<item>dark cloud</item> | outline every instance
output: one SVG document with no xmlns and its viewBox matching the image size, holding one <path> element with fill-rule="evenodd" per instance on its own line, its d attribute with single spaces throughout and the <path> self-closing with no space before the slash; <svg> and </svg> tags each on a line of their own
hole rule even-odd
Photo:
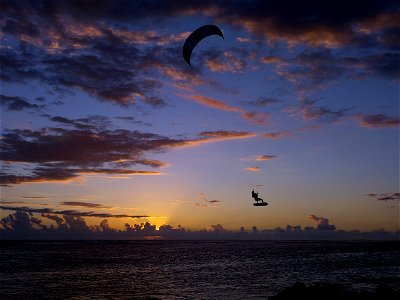
<svg viewBox="0 0 400 300">
<path fill-rule="evenodd" d="M 278 62 L 276 73 L 281 76 L 287 79 L 294 84 L 297 92 L 303 97 L 307 94 L 314 91 L 324 89 L 328 83 L 339 78 L 341 76 L 345 74 L 345 68 L 337 58 L 332 54 L 330 50 L 307 50 L 298 55 L 293 59 L 286 59 L 285 62 L 284 67 L 279 67 L 282 62 Z"/>
<path fill-rule="evenodd" d="M 379 201 L 400 201 L 400 193 L 383 193 L 379 194 L 373 193 L 371 193 L 367 195 L 371 198 L 373 198 Z"/>
<path fill-rule="evenodd" d="M 322 217 L 318 217 L 312 214 L 312 215 L 309 216 L 309 218 L 317 223 L 317 230 L 336 230 L 336 226 L 334 225 L 330 225 L 328 219 Z"/>
<path fill-rule="evenodd" d="M 301 89 L 319 88 L 351 69 L 360 68 L 360 76 L 375 75 L 391 78 L 399 78 L 398 39 L 398 1 L 364 0 L 361 10 L 359 4 L 340 1 L 317 2 L 310 0 L 298 2 L 292 1 L 221 1 L 187 1 L 183 3 L 176 1 L 96 1 L 95 5 L 90 1 L 57 1 L 40 0 L 36 1 L 2 1 L 2 31 L 7 40 L 14 42 L 13 47 L 3 49 L 0 59 L 2 67 L 1 78 L 6 81 L 23 82 L 29 79 L 38 80 L 56 88 L 81 90 L 102 100 L 125 106 L 141 102 L 157 108 L 167 104 L 157 93 L 163 87 L 159 75 L 171 80 L 176 87 L 188 89 L 194 86 L 214 83 L 202 76 L 202 67 L 187 69 L 178 63 L 181 44 L 188 33 L 174 32 L 167 35 L 140 28 L 150 20 L 162 27 L 163 22 L 171 22 L 174 17 L 200 15 L 210 17 L 220 24 L 224 22 L 236 28 L 241 28 L 262 38 L 270 44 L 280 41 L 286 42 L 289 47 L 299 44 L 312 48 L 351 49 L 363 49 L 366 54 L 347 57 L 333 55 L 329 50 L 306 51 L 290 61 L 288 69 L 279 70 L 279 74 L 297 83 Z M 245 69 L 253 58 L 254 52 L 242 47 L 233 47 L 224 52 L 204 51 L 205 64 L 213 71 L 236 72 Z M 264 58 L 265 63 L 274 62 Z"/>
<path fill-rule="evenodd" d="M 153 166 L 158 165 L 153 162 L 145 160 L 140 156 L 149 151 L 159 151 L 168 147 L 178 146 L 186 141 L 182 140 L 173 139 L 155 134 L 120 129 L 114 130 L 98 130 L 94 131 L 88 130 L 67 129 L 55 128 L 45 128 L 46 134 L 42 131 L 21 130 L 15 129 L 4 134 L 1 142 L 2 160 L 12 162 L 47 163 L 60 163 L 67 164 L 71 166 L 98 166 L 107 162 L 112 162 L 120 160 L 130 160 L 134 163 L 139 162 L 145 164 L 148 162 Z M 38 169 L 38 173 L 44 172 L 48 172 L 48 168 Z M 65 174 L 69 175 L 67 169 Z M 104 172 L 99 170 L 93 172 Z M 60 175 L 63 168 L 60 168 Z"/>
<path fill-rule="evenodd" d="M 274 98 L 258 98 L 258 99 L 253 101 L 243 102 L 241 103 L 245 104 L 258 107 L 264 107 L 268 106 L 272 104 L 275 104 L 280 102 L 281 101 Z"/>
<path fill-rule="evenodd" d="M 384 52 L 365 55 L 356 55 L 352 56 L 336 53 L 328 49 L 308 49 L 292 58 L 283 58 L 275 56 L 261 59 L 263 63 L 275 65 L 275 73 L 280 76 L 290 81 L 294 86 L 297 93 L 304 99 L 307 95 L 323 89 L 336 82 L 340 78 L 360 79 L 371 76 L 394 80 L 400 79 L 400 62 L 398 53 Z"/>
<path fill-rule="evenodd" d="M 221 203 L 223 201 L 219 200 L 209 200 L 205 197 L 208 195 L 202 193 L 200 194 L 199 195 L 199 196 L 203 202 L 204 203 L 195 203 L 196 206 L 202 206 L 206 207 L 216 205 L 217 203 Z"/>
<path fill-rule="evenodd" d="M 96 203 L 81 202 L 77 201 L 64 201 L 59 204 L 66 206 L 77 206 L 81 207 L 96 208 L 109 208 L 111 207 L 104 206 L 100 204 Z"/>
<path fill-rule="evenodd" d="M 21 111 L 27 109 L 35 109 L 44 108 L 44 105 L 41 105 L 33 104 L 29 102 L 24 98 L 23 97 L 11 96 L 0 95 L 0 105 L 4 107 L 6 110 L 11 111 Z"/>
<path fill-rule="evenodd" d="M 387 116 L 386 114 L 359 114 L 354 117 L 358 120 L 358 124 L 363 127 L 375 128 L 396 127 L 400 125 L 400 118 L 398 117 Z"/>
<path fill-rule="evenodd" d="M 139 99 L 142 101 L 155 107 L 159 107 L 164 106 L 165 102 L 151 93 L 161 87 L 161 83 L 153 79 L 138 77 L 132 70 L 137 67 L 131 64 L 129 68 L 118 66 L 112 61 L 107 61 L 105 58 L 101 59 L 93 55 L 82 55 L 80 56 L 55 58 L 45 62 L 48 66 L 46 79 L 49 83 L 64 86 L 68 88 L 78 88 L 100 99 L 115 102 L 125 106 L 134 103 Z M 138 60 L 134 57 L 131 57 L 132 60 Z"/>
<path fill-rule="evenodd" d="M 118 116 L 114 118 L 116 119 L 128 122 L 128 123 L 141 125 L 151 127 L 152 125 L 151 123 L 143 122 L 139 120 L 132 116 Z"/>
<path fill-rule="evenodd" d="M 377 47 L 385 47 L 387 43 L 380 41 L 378 35 L 385 35 L 385 30 L 399 27 L 396 23 L 396 14 L 399 10 L 399 5 L 394 1 L 380 1 L 372 0 L 363 2 L 362 10 L 357 3 L 350 3 L 342 1 L 331 1 L 320 3 L 311 0 L 302 2 L 288 1 L 271 2 L 267 1 L 253 1 L 249 3 L 242 1 L 231 2 L 217 11 L 218 17 L 238 26 L 244 26 L 250 31 L 272 42 L 282 40 L 291 45 L 301 43 L 316 47 L 333 47 L 355 45 L 359 47 L 365 47 L 373 45 Z M 377 25 L 369 32 L 362 30 L 365 25 L 373 22 Z M 385 22 L 381 21 L 383 17 L 387 18 Z"/>
<path fill-rule="evenodd" d="M 327 107 L 319 105 L 316 105 L 318 101 L 316 100 L 304 100 L 301 104 L 302 113 L 305 120 L 320 120 L 328 122 L 333 122 L 338 121 L 344 117 L 351 108 L 342 109 L 336 110 L 331 109 Z"/>
<path fill-rule="evenodd" d="M 9 205 L 22 204 L 37 205 L 44 206 L 48 206 L 48 204 L 44 203 L 34 203 L 22 201 L 8 201 L 0 200 L 1 205 L 2 204 Z M 35 197 L 34 199 L 36 199 Z"/>
<path fill-rule="evenodd" d="M 138 164 L 153 168 L 165 166 L 165 162 L 144 158 L 145 154 L 165 151 L 172 148 L 197 145 L 203 143 L 229 139 L 248 138 L 256 135 L 246 132 L 223 131 L 203 132 L 196 138 L 171 138 L 151 133 L 121 129 L 111 129 L 107 118 L 99 116 L 94 116 L 72 120 L 64 117 L 49 117 L 52 121 L 71 128 L 56 127 L 44 128 L 40 130 L 23 130 L 17 129 L 9 130 L 4 133 L 0 142 L 0 149 L 2 153 L 1 160 L 7 163 L 28 163 L 31 167 L 31 171 L 17 174 L 4 170 L 0 174 L 0 183 L 5 184 L 17 184 L 26 182 L 63 181 L 77 178 L 82 174 L 104 174 L 125 176 L 138 175 L 158 175 L 160 172 L 145 170 L 133 170 L 129 167 Z"/>
<path fill-rule="evenodd" d="M 236 231 L 228 230 L 224 228 L 222 224 L 211 225 L 209 229 L 204 229 L 196 231 L 191 230 L 187 230 L 180 225 L 176 227 L 166 224 L 160 226 L 158 230 L 149 222 L 131 225 L 127 223 L 124 229 L 114 229 L 109 226 L 107 219 L 102 220 L 99 225 L 88 225 L 83 217 L 86 217 L 78 214 L 61 214 L 41 212 L 41 218 L 35 217 L 32 212 L 21 210 L 17 210 L 12 214 L 10 214 L 0 220 L 0 234 L 3 239 L 95 239 L 136 239 L 156 237 L 161 239 L 206 240 L 214 239 L 227 240 L 339 240 L 369 239 L 370 240 L 394 240 L 398 239 L 398 233 L 392 233 L 382 230 L 374 230 L 369 232 L 336 230 L 330 227 L 316 228 L 308 226 L 304 228 L 298 225 L 294 226 L 288 225 L 284 228 L 278 227 L 274 229 L 269 229 L 261 230 L 254 226 L 252 230 L 248 231 L 243 227 Z M 57 226 L 42 224 L 45 219 L 55 222 Z M 317 216 L 318 223 L 324 223 Z"/>
<path fill-rule="evenodd" d="M 58 215 L 80 217 L 87 217 L 110 218 L 147 218 L 151 216 L 145 215 L 134 215 L 120 214 L 98 213 L 90 211 L 88 212 L 84 212 L 73 210 L 62 210 L 60 211 L 49 208 L 40 208 L 20 207 L 4 206 L 0 206 L 0 209 L 6 210 L 17 211 L 17 212 L 22 211 L 28 213 L 53 214 Z"/>
<path fill-rule="evenodd" d="M 46 226 L 42 224 L 42 220 L 33 216 L 32 213 L 27 212 L 20 210 L 16 210 L 16 212 L 5 217 L 0 220 L 1 232 L 7 235 L 7 232 L 22 232 L 27 235 L 34 234 L 34 232 L 38 230 L 38 227 L 42 229 L 46 228 Z"/>
<path fill-rule="evenodd" d="M 212 200 L 202 199 L 205 201 L 209 203 L 219 203 L 223 201 L 219 200 Z"/>
<path fill-rule="evenodd" d="M 373 54 L 362 57 L 361 56 L 357 62 L 356 60 L 354 64 L 361 65 L 366 69 L 360 74 L 366 76 L 371 74 L 389 79 L 398 79 L 400 76 L 400 55 L 397 53 L 390 53 L 389 52 L 385 53 Z M 349 61 L 352 59 L 348 59 Z"/>
<path fill-rule="evenodd" d="M 58 181 L 64 181 L 72 179 L 77 177 L 78 175 L 73 172 L 73 171 L 65 169 L 47 168 L 40 168 L 33 170 L 32 175 L 18 175 L 6 173 L 0 173 L 0 183 L 6 185 L 26 183 L 35 182 Z"/>
<path fill-rule="evenodd" d="M 356 44 L 362 45 L 369 41 L 368 45 L 375 44 L 386 46 L 387 42 L 379 40 L 375 35 L 384 34 L 388 30 L 396 27 L 396 14 L 399 8 L 397 1 L 384 1 L 372 0 L 364 1 L 361 10 L 358 3 L 350 3 L 342 1 L 330 1 L 322 3 L 310 0 L 299 2 L 289 0 L 276 2 L 256 0 L 249 3 L 245 1 L 196 1 L 190 0 L 183 3 L 174 1 L 163 1 L 97 1 L 95 6 L 89 1 L 72 1 L 64 2 L 36 1 L 32 2 L 22 1 L 15 2 L 3 1 L 3 11 L 13 17 L 8 20 L 10 24 L 5 26 L 9 33 L 18 34 L 35 37 L 43 33 L 30 22 L 28 12 L 42 19 L 47 25 L 53 23 L 62 30 L 63 25 L 56 15 L 65 16 L 79 22 L 92 22 L 101 20 L 126 23 L 127 21 L 154 18 L 160 20 L 175 16 L 201 14 L 213 17 L 220 22 L 228 22 L 236 26 L 242 26 L 252 32 L 270 40 L 285 40 L 289 42 L 300 42 L 320 46 L 326 46 Z M 363 25 L 372 28 L 371 33 L 363 30 Z"/>
</svg>

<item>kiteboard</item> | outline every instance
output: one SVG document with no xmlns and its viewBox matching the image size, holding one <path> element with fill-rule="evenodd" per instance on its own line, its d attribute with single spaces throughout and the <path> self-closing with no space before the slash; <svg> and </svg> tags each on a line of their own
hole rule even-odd
<svg viewBox="0 0 400 300">
<path fill-rule="evenodd" d="M 266 206 L 269 204 L 265 202 L 261 202 L 263 203 L 253 203 L 254 206 Z"/>
</svg>

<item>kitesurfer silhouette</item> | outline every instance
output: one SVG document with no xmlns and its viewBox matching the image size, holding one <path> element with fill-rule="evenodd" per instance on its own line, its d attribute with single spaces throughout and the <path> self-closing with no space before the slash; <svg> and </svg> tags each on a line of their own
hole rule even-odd
<svg viewBox="0 0 400 300">
<path fill-rule="evenodd" d="M 263 204 L 264 202 L 264 200 L 263 199 L 258 197 L 258 192 L 255 192 L 253 188 L 251 195 L 252 193 L 252 197 L 254 198 L 257 203 L 259 202 L 257 201 L 262 201 Z"/>
</svg>

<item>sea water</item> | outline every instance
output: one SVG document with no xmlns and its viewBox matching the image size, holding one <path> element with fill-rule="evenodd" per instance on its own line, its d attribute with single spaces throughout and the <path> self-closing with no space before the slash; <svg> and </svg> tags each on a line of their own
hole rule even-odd
<svg viewBox="0 0 400 300">
<path fill-rule="evenodd" d="M 323 283 L 339 283 L 360 290 L 374 289 L 379 282 L 385 282 L 393 286 L 400 286 L 400 242 L 373 242 L 359 241 L 355 242 L 305 241 L 65 241 L 59 242 L 1 241 L 0 280 L 0 299 L 264 299 L 299 281 L 306 284 Z"/>
</svg>

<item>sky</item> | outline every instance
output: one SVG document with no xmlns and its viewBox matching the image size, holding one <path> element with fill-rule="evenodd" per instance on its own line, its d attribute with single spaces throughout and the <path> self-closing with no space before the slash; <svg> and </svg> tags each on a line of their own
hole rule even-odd
<svg viewBox="0 0 400 300">
<path fill-rule="evenodd" d="M 205 233 L 265 233 L 265 237 L 277 236 L 310 238 L 328 234 L 342 237 L 396 233 L 399 229 L 399 90 L 400 64 L 399 5 L 397 1 L 364 1 L 362 5 L 345 1 L 72 1 L 4 1 L 0 2 L 1 74 L 0 96 L 1 110 L 1 175 L 0 232 L 7 238 L 82 236 L 105 234 L 109 237 L 158 236 L 192 232 L 198 237 Z M 193 50 L 190 66 L 183 59 L 182 46 L 192 31 L 205 24 L 218 25 L 224 37 L 213 35 L 202 40 Z M 253 207 L 252 188 L 270 205 L 263 207 Z"/>
</svg>

